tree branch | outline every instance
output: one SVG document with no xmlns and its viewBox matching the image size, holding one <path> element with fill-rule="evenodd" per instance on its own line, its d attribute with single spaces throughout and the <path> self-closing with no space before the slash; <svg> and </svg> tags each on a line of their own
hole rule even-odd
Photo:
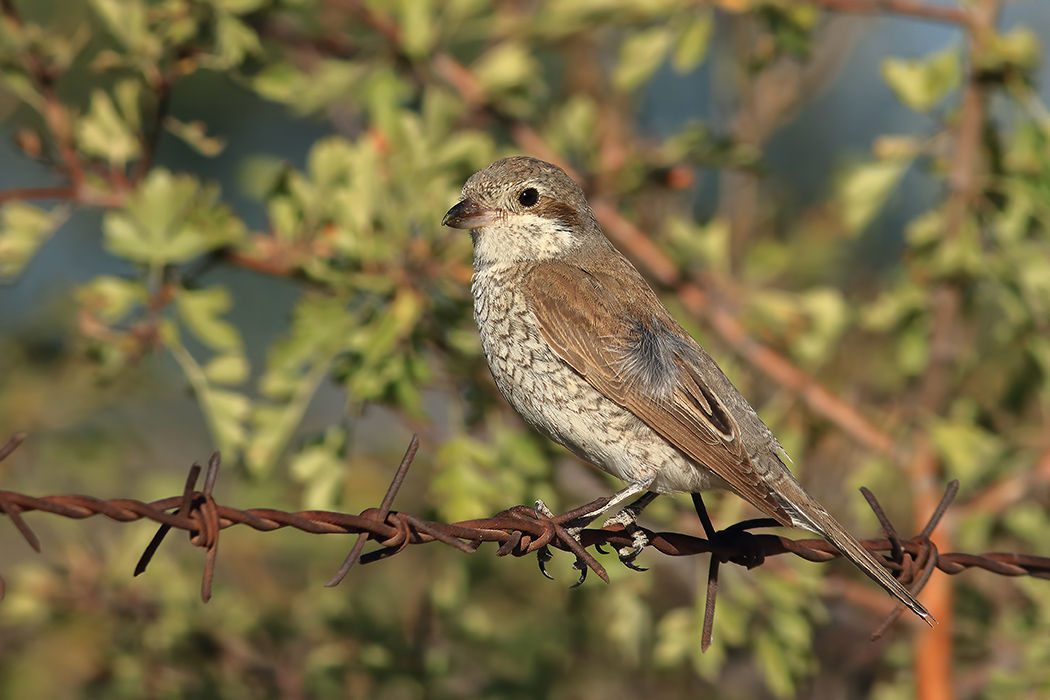
<svg viewBox="0 0 1050 700">
<path fill-rule="evenodd" d="M 862 14 L 895 14 L 920 19 L 963 25 L 968 25 L 970 21 L 969 13 L 962 8 L 938 6 L 913 0 L 803 0 L 810 4 L 814 4 L 824 9 L 845 13 Z"/>
<path fill-rule="evenodd" d="M 949 178 L 951 193 L 946 204 L 944 238 L 948 243 L 959 237 L 978 194 L 978 175 L 982 131 L 985 120 L 986 87 L 975 65 L 982 51 L 986 35 L 995 28 L 1001 0 L 980 0 L 970 16 L 970 72 L 963 98 Z M 930 360 L 919 386 L 920 421 L 945 411 L 952 390 L 951 374 L 957 355 L 955 337 L 963 291 L 958 284 L 949 282 L 932 289 L 933 330 L 930 342 Z M 924 600 L 930 611 L 941 623 L 938 627 L 920 636 L 914 662 L 918 698 L 925 700 L 950 700 L 955 696 L 952 680 L 952 640 L 954 624 L 951 582 L 941 577 L 926 589 Z M 936 483 L 939 478 L 940 460 L 927 429 L 919 428 L 909 472 L 915 496 L 913 508 L 916 522 L 920 521 L 937 497 Z M 940 548 L 950 548 L 950 528 L 941 528 L 934 543 Z"/>
</svg>

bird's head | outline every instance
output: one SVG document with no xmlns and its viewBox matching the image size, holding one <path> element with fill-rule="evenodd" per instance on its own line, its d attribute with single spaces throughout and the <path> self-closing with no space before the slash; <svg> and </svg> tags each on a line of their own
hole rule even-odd
<svg viewBox="0 0 1050 700">
<path fill-rule="evenodd" d="M 496 161 L 471 176 L 463 188 L 461 201 L 448 211 L 442 221 L 443 225 L 471 231 L 475 253 L 475 266 L 560 258 L 592 241 L 603 237 L 582 190 L 562 169 L 552 164 L 525 156 L 517 156 Z"/>
</svg>

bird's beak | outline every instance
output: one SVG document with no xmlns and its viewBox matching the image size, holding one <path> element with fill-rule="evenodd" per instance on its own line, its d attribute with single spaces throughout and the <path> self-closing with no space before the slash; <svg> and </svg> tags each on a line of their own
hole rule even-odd
<svg viewBox="0 0 1050 700">
<path fill-rule="evenodd" d="M 476 229 L 486 226 L 495 220 L 496 212 L 482 208 L 474 201 L 468 198 L 461 201 L 450 209 L 445 215 L 442 221 L 442 225 L 460 229 Z"/>
</svg>

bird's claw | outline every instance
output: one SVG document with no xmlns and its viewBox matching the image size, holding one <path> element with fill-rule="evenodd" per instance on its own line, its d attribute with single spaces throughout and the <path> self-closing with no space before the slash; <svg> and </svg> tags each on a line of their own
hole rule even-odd
<svg viewBox="0 0 1050 700">
<path fill-rule="evenodd" d="M 645 532 L 633 523 L 625 529 L 632 533 L 632 546 L 620 548 L 617 553 L 622 564 L 628 568 L 640 572 L 644 572 L 649 568 L 637 566 L 634 561 L 649 544 L 649 539 Z"/>
<path fill-rule="evenodd" d="M 546 566 L 547 562 L 551 561 L 552 556 L 548 547 L 545 546 L 537 550 L 537 559 L 540 571 L 544 577 L 550 580 L 555 580 L 553 576 L 547 571 Z"/>
<path fill-rule="evenodd" d="M 587 578 L 588 568 L 587 563 L 580 557 L 577 558 L 573 565 L 573 568 L 579 570 L 580 574 L 578 580 L 569 587 L 571 589 L 577 588 L 583 584 Z"/>
<path fill-rule="evenodd" d="M 537 551 L 537 560 L 541 573 L 550 580 L 555 580 L 553 576 L 547 571 L 546 564 L 553 559 L 549 547 L 545 546 Z M 586 580 L 588 568 L 584 558 L 578 557 L 572 567 L 580 571 L 579 579 L 569 587 L 575 588 L 583 584 Z M 554 513 L 542 500 L 537 499 L 534 505 L 537 516 L 549 519 L 554 519 Z M 565 531 L 578 543 L 582 542 L 579 534 L 583 531 L 583 526 L 565 527 Z"/>
<path fill-rule="evenodd" d="M 622 510 L 605 521 L 603 529 L 614 525 L 621 525 L 632 538 L 632 545 L 618 549 L 617 554 L 620 561 L 626 567 L 639 572 L 647 571 L 647 568 L 638 566 L 633 562 L 649 544 L 648 536 L 637 524 L 638 512 L 629 507 Z"/>
</svg>

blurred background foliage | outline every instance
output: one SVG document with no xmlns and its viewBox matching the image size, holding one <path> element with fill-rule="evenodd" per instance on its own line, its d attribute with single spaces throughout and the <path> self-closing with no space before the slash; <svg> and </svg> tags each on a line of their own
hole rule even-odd
<svg viewBox="0 0 1050 700">
<path fill-rule="evenodd" d="M 676 315 L 712 352 L 788 447 L 803 482 L 861 537 L 877 534 L 855 487 L 871 486 L 903 531 L 918 530 L 948 478 L 961 479 L 962 493 L 937 538 L 942 549 L 1047 553 L 1050 452 L 1050 123 L 1043 44 L 1050 33 L 1050 4 L 1029 1 L 797 0 L 0 0 L 0 426 L 31 437 L 0 469 L 4 489 L 154 499 L 180 492 L 187 464 L 223 450 L 219 499 L 240 507 L 363 509 L 377 505 L 411 432 L 424 444 L 395 508 L 446 521 L 481 516 L 540 497 L 564 510 L 617 486 L 524 427 L 497 395 L 484 365 L 470 313 L 470 237 L 438 226 L 468 175 L 498 157 L 523 152 L 574 167 L 609 234 L 652 280 Z M 10 526 L 0 530 L 7 595 L 0 608 L 0 698 L 473 698 L 602 697 L 1031 698 L 1050 696 L 1050 596 L 1044 582 L 1003 580 L 981 572 L 936 578 L 924 597 L 942 624 L 930 631 L 905 621 L 875 646 L 866 638 L 891 601 L 849 567 L 777 560 L 756 571 L 724 570 L 713 649 L 699 654 L 705 563 L 643 555 L 644 575 L 609 564 L 613 581 L 569 591 L 569 561 L 555 561 L 558 584 L 542 580 L 533 563 L 424 547 L 355 572 L 336 590 L 321 587 L 349 547 L 347 538 L 226 531 L 213 602 L 198 602 L 199 553 L 171 541 L 139 580 L 128 576 L 153 528 L 29 516 L 44 538 L 45 556 L 33 558 Z M 647 513 L 648 525 L 697 533 L 688 503 L 665 497 Z M 751 514 L 738 498 L 709 500 L 720 526 Z"/>
</svg>

